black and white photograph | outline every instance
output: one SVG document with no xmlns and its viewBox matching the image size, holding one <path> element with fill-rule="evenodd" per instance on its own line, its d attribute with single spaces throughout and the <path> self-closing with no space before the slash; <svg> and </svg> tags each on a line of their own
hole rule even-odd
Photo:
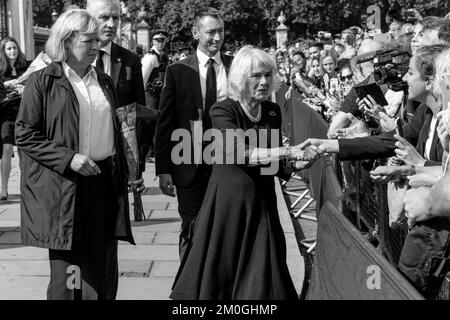
<svg viewBox="0 0 450 320">
<path fill-rule="evenodd" d="M 157 319 L 184 319 L 259 318 L 288 319 L 311 301 L 450 300 L 450 0 L 51 0 L 0 0 L 0 300 L 147 301 L 158 314 Z"/>
</svg>

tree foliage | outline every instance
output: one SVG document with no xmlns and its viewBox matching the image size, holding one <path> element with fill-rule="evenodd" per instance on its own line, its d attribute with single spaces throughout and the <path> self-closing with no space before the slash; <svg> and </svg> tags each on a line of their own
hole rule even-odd
<svg viewBox="0 0 450 320">
<path fill-rule="evenodd" d="M 250 43 L 267 46 L 275 43 L 275 31 L 278 24 L 277 19 L 283 9 L 287 19 L 286 24 L 290 27 L 291 39 L 300 37 L 304 38 L 321 30 L 325 30 L 337 33 L 350 26 L 361 26 L 364 22 L 367 6 L 374 4 L 379 5 L 382 11 L 382 19 L 390 7 L 395 4 L 402 8 L 415 8 L 424 15 L 433 14 L 443 16 L 450 11 L 450 0 L 313 0 L 224 0 L 220 1 L 212 0 L 147 0 L 132 0 L 127 2 L 137 10 L 144 5 L 148 14 L 145 20 L 153 28 L 159 28 L 167 30 L 170 34 L 172 39 L 190 44 L 192 23 L 196 12 L 207 7 L 214 7 L 220 10 L 223 15 L 226 28 L 226 43 L 233 44 Z"/>
<path fill-rule="evenodd" d="M 130 13 L 128 17 L 122 17 L 137 23 L 143 18 L 152 29 L 164 29 L 169 33 L 173 43 L 192 44 L 191 29 L 196 12 L 207 7 L 214 7 L 220 10 L 224 17 L 226 33 L 226 44 L 238 45 L 244 43 L 267 46 L 275 43 L 275 31 L 278 24 L 277 19 L 283 9 L 287 19 L 286 25 L 290 26 L 290 38 L 295 39 L 300 37 L 304 38 L 321 30 L 325 30 L 335 33 L 353 25 L 362 26 L 366 13 L 366 8 L 370 5 L 375 4 L 380 6 L 383 18 L 390 7 L 395 4 L 402 8 L 415 8 L 423 15 L 436 15 L 443 16 L 450 11 L 450 0 L 287 0 L 130 0 L 124 1 L 127 5 Z M 35 22 L 46 25 L 51 25 L 51 13 L 54 9 L 59 13 L 70 3 L 84 6 L 85 0 L 34 0 Z M 146 16 L 139 15 L 141 8 L 145 8 Z"/>
<path fill-rule="evenodd" d="M 53 24 L 52 17 L 52 12 L 55 11 L 58 15 L 66 9 L 70 5 L 77 5 L 81 8 L 85 7 L 86 0 L 33 0 L 33 12 L 34 24 L 43 27 L 49 27 Z"/>
</svg>

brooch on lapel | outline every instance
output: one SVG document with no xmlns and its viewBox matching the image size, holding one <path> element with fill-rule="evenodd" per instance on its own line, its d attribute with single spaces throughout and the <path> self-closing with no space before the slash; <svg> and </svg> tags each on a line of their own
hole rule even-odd
<svg viewBox="0 0 450 320">
<path fill-rule="evenodd" d="M 120 63 L 121 62 L 121 58 L 117 58 L 117 62 Z"/>
<path fill-rule="evenodd" d="M 269 114 L 270 116 L 275 117 L 276 117 L 276 112 L 274 111 L 270 111 Z"/>
</svg>

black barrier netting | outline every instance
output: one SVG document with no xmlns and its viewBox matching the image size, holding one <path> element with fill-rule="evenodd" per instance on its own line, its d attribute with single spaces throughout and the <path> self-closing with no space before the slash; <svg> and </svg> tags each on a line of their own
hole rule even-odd
<svg viewBox="0 0 450 320">
<path fill-rule="evenodd" d="M 292 91 L 290 102 L 287 104 L 288 110 L 285 112 L 288 114 L 287 119 L 291 119 L 290 130 L 290 145 L 297 145 L 309 138 L 327 138 L 328 125 L 320 115 L 309 107 L 303 102 L 303 97 L 296 91 Z M 310 169 L 302 171 L 300 176 L 304 177 L 309 185 L 311 191 L 311 195 L 315 200 L 320 198 L 322 167 L 322 160 L 320 159 Z M 319 206 L 316 210 L 320 210 Z"/>
<path fill-rule="evenodd" d="M 283 83 L 280 89 L 276 94 L 276 103 L 280 106 L 282 113 L 281 111 L 282 117 L 282 132 L 285 136 L 289 136 L 290 131 L 291 119 L 290 115 L 288 113 L 289 108 L 288 104 L 290 104 L 290 100 L 286 100 L 285 96 L 287 91 L 288 91 L 288 86 L 284 84 Z"/>
<path fill-rule="evenodd" d="M 345 181 L 344 192 L 345 196 L 352 199 L 355 205 L 352 209 L 356 211 L 356 216 L 355 223 L 360 230 L 366 231 L 373 236 L 379 241 L 378 248 L 381 253 L 390 261 L 392 265 L 397 265 L 401 252 L 402 247 L 407 233 L 407 227 L 406 223 L 401 227 L 396 229 L 392 229 L 389 224 L 389 211 L 387 203 L 387 193 L 385 184 L 374 183 L 370 176 L 370 169 L 373 165 L 372 161 L 362 162 L 361 161 L 353 162 L 346 161 L 340 163 L 345 169 L 341 171 L 342 176 L 341 181 Z"/>
<path fill-rule="evenodd" d="M 419 300 L 424 298 L 403 278 L 390 263 L 379 254 L 376 250 L 361 234 L 341 213 L 331 202 L 325 202 L 321 210 L 317 233 L 316 254 L 307 297 L 308 300 Z"/>
</svg>

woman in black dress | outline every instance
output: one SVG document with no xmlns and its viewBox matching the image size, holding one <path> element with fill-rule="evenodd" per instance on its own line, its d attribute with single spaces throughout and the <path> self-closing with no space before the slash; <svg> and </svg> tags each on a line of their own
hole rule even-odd
<svg viewBox="0 0 450 320">
<path fill-rule="evenodd" d="M 222 300 L 239 299 L 283 299 L 298 299 L 297 295 L 286 264 L 286 243 L 278 215 L 274 181 L 274 175 L 287 176 L 294 170 L 298 170 L 310 163 L 292 160 L 304 153 L 297 147 L 282 147 L 280 130 L 281 122 L 280 106 L 266 100 L 270 95 L 275 85 L 277 70 L 272 58 L 263 51 L 247 45 L 237 53 L 230 70 L 228 100 L 216 103 L 210 110 L 213 128 L 220 131 L 224 148 L 221 150 L 215 145 L 215 152 L 226 156 L 228 160 L 225 164 L 214 163 L 213 170 L 202 207 L 195 222 L 192 242 L 178 272 L 171 295 L 171 299 L 218 299 Z M 237 138 L 230 141 L 226 137 L 225 131 L 235 133 Z M 251 137 L 252 133 L 259 137 L 256 142 Z M 243 164 L 236 164 L 236 158 L 241 158 Z M 244 131 L 250 138 L 244 138 Z"/>
<path fill-rule="evenodd" d="M 29 65 L 16 40 L 11 37 L 6 37 L 0 43 L 0 75 L 7 91 L 7 95 L 6 99 L 0 102 L 0 128 L 2 148 L 0 151 L 1 157 L 1 164 L 0 169 L 2 182 L 2 186 L 0 194 L 0 200 L 7 200 L 8 194 L 8 182 L 11 169 L 11 158 L 13 155 L 13 145 L 15 145 L 14 136 L 14 125 L 21 99 L 21 94 L 25 86 L 17 83 L 16 79 L 26 71 Z"/>
</svg>

